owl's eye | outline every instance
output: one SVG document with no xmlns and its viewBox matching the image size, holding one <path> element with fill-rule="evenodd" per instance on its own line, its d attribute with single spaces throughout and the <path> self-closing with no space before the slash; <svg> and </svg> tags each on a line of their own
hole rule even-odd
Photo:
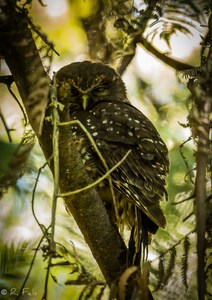
<svg viewBox="0 0 212 300">
<path fill-rule="evenodd" d="M 79 90 L 73 86 L 71 85 L 70 91 L 72 96 L 77 97 L 79 94 Z"/>
<path fill-rule="evenodd" d="M 98 86 L 94 88 L 93 88 L 92 92 L 94 92 L 96 94 L 100 94 L 106 91 L 107 89 L 107 87 L 103 85 L 100 85 Z"/>
</svg>

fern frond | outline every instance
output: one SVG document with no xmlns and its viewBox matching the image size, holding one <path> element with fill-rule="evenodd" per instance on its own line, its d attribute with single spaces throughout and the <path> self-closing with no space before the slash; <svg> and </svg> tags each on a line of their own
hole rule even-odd
<svg viewBox="0 0 212 300">
<path fill-rule="evenodd" d="M 183 248 L 184 252 L 182 258 L 182 262 L 181 271 L 182 281 L 184 285 L 186 288 L 186 289 L 188 288 L 187 277 L 188 263 L 188 259 L 190 247 L 190 240 L 188 236 L 186 236 L 183 242 Z"/>
<path fill-rule="evenodd" d="M 182 15 L 182 14 L 189 18 L 194 20 L 200 22 L 201 18 L 204 18 L 204 14 L 207 13 L 208 13 L 210 5 L 207 1 L 199 1 L 195 3 L 195 1 L 189 0 L 185 0 L 187 1 L 181 0 L 176 2 L 168 0 L 166 0 L 164 4 L 163 2 L 164 8 L 164 12 L 168 14 L 171 10 L 176 16 L 177 14 Z"/>
<path fill-rule="evenodd" d="M 206 1 L 191 1 L 193 0 L 187 1 L 181 0 L 176 2 L 168 0 L 158 3 L 153 14 L 149 24 L 149 29 L 147 33 L 146 33 L 148 37 L 151 37 L 152 42 L 156 35 L 165 41 L 169 48 L 171 49 L 170 44 L 170 39 L 173 34 L 180 32 L 186 35 L 192 35 L 192 29 L 202 32 L 199 24 L 206 25 L 210 12 L 210 4 Z"/>
<path fill-rule="evenodd" d="M 162 286 L 165 274 L 164 262 L 164 258 L 160 257 L 158 265 L 158 282 L 156 287 L 154 291 L 154 292 L 158 291 L 161 287 Z"/>
<path fill-rule="evenodd" d="M 21 267 L 28 266 L 28 256 L 25 251 L 26 247 L 27 247 L 27 243 L 20 244 L 16 246 L 12 243 L 9 247 L 7 244 L 0 243 L 0 272 L 1 278 L 9 276 L 10 276 L 10 278 L 12 273 L 15 278 L 16 271 L 19 272 Z"/>
<path fill-rule="evenodd" d="M 177 255 L 176 247 L 173 247 L 170 251 L 170 256 L 168 264 L 166 271 L 166 273 L 163 281 L 163 285 L 166 285 L 173 272 L 174 266 L 175 268 L 176 258 L 176 253 Z"/>
</svg>

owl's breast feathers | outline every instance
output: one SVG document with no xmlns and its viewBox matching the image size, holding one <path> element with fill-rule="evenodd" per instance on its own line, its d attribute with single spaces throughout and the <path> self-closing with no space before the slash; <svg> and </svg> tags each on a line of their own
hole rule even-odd
<svg viewBox="0 0 212 300">
<path fill-rule="evenodd" d="M 164 228 L 166 223 L 165 218 L 159 204 L 160 200 L 167 196 L 165 188 L 165 178 L 169 168 L 168 153 L 167 148 L 158 133 L 153 124 L 141 112 L 131 105 L 125 102 L 117 101 L 104 101 L 94 104 L 89 111 L 78 111 L 70 113 L 72 119 L 78 119 L 87 129 L 92 136 L 108 167 L 111 168 L 121 160 L 128 150 L 132 151 L 117 169 L 111 173 L 111 176 L 114 186 L 122 193 L 158 226 Z M 105 174 L 106 170 L 90 144 L 88 150 L 87 157 L 91 159 L 95 157 L 95 165 L 98 172 L 101 175 Z M 74 126 L 72 128 L 73 133 L 78 136 L 86 135 L 78 127 Z"/>
</svg>

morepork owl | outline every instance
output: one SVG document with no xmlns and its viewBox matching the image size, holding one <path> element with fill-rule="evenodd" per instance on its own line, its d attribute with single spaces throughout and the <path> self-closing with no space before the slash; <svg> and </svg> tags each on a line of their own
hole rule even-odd
<svg viewBox="0 0 212 300">
<path fill-rule="evenodd" d="M 131 239 L 134 243 L 134 253 L 130 256 L 131 263 L 138 264 L 140 259 L 141 246 L 147 246 L 149 233 L 155 233 L 159 227 L 165 228 L 166 221 L 159 201 L 166 198 L 165 179 L 169 165 L 167 148 L 153 124 L 143 113 L 131 105 L 127 97 L 125 86 L 120 76 L 110 67 L 99 63 L 93 63 L 89 61 L 73 63 L 62 68 L 55 74 L 58 86 L 58 100 L 64 103 L 64 99 L 68 100 L 71 120 L 79 120 L 85 127 L 93 139 L 109 170 L 113 167 L 128 153 L 126 158 L 110 175 L 115 193 L 115 203 L 112 199 L 110 187 L 107 179 L 97 186 L 99 193 L 112 219 L 120 228 L 126 225 L 132 230 Z M 88 173 L 94 181 L 106 173 L 105 166 L 89 140 L 87 134 L 78 125 L 74 124 L 71 129 L 83 162 Z"/>
</svg>

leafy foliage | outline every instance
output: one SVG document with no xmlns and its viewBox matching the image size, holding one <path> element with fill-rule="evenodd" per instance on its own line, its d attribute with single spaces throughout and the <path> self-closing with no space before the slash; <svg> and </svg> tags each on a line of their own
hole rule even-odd
<svg viewBox="0 0 212 300">
<path fill-rule="evenodd" d="M 19 290 L 19 286 L 20 286 L 25 277 L 25 274 L 31 258 L 29 254 L 29 250 L 26 243 L 23 243 L 16 246 L 14 244 L 8 245 L 1 242 L 0 247 L 0 285 L 1 295 L 4 295 L 2 291 L 3 291 L 9 294 L 12 290 L 15 294 Z"/>
<path fill-rule="evenodd" d="M 162 1 L 157 3 L 155 10 L 155 14 L 152 16 L 156 20 L 150 24 L 150 33 L 148 34 L 153 40 L 155 36 L 159 34 L 160 38 L 164 40 L 170 48 L 170 40 L 172 36 L 178 32 L 182 32 L 182 33 L 187 35 L 192 33 L 191 29 L 197 28 L 199 23 L 205 22 L 205 17 L 209 12 L 210 9 L 208 1 L 180 1 L 173 3 L 173 1 Z"/>
</svg>

